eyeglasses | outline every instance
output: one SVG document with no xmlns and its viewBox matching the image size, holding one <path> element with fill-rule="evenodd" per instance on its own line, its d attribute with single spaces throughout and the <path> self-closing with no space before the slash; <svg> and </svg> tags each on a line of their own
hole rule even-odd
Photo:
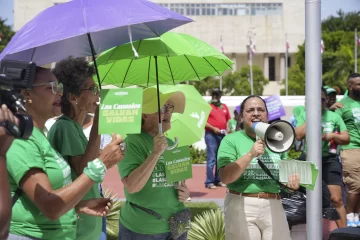
<svg viewBox="0 0 360 240">
<path fill-rule="evenodd" d="M 164 113 L 168 113 L 169 114 L 174 112 L 174 105 L 172 105 L 166 104 L 168 105 L 164 105 L 161 109 L 161 113 L 166 114 Z"/>
<path fill-rule="evenodd" d="M 36 84 L 31 85 L 34 87 L 40 86 L 44 86 L 48 85 L 49 89 L 51 87 L 53 95 L 54 94 L 63 94 L 63 85 L 64 84 L 60 83 L 54 81 L 52 82 L 48 82 Z"/>
<path fill-rule="evenodd" d="M 98 95 L 100 91 L 98 86 L 92 86 L 92 87 L 85 89 L 80 89 L 83 90 L 91 91 L 95 94 L 93 95 Z"/>
<path fill-rule="evenodd" d="M 258 113 L 262 113 L 266 112 L 266 108 L 262 107 L 259 107 L 255 108 L 251 108 L 245 109 L 245 113 L 249 114 L 253 114 L 256 110 Z"/>
</svg>

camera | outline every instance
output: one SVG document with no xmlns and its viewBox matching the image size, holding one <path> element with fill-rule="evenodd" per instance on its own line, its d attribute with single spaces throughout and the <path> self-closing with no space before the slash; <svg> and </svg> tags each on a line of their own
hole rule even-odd
<svg viewBox="0 0 360 240">
<path fill-rule="evenodd" d="M 16 138 L 28 139 L 32 133 L 33 129 L 33 122 L 31 116 L 26 114 L 26 110 L 24 106 L 25 101 L 23 95 L 20 93 L 21 89 L 31 89 L 34 79 L 36 71 L 36 64 L 31 62 L 20 61 L 12 60 L 2 60 L 0 63 L 0 105 L 5 104 L 13 113 L 17 117 L 19 121 L 18 127 L 13 123 L 9 122 L 5 122 L 3 125 L 8 133 Z"/>
</svg>

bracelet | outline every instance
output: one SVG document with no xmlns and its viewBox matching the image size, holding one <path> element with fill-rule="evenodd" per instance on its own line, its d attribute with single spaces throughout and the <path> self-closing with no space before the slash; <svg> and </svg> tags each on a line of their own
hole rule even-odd
<svg viewBox="0 0 360 240">
<path fill-rule="evenodd" d="M 98 183 L 102 183 L 102 182 L 104 179 L 107 169 L 106 167 L 101 160 L 97 159 L 94 160 L 88 163 L 86 168 L 85 166 L 83 173 L 86 175 L 95 182 Z"/>
</svg>

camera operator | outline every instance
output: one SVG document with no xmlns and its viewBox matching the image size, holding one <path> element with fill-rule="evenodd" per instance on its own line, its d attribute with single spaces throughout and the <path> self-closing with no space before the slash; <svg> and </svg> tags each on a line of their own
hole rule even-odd
<svg viewBox="0 0 360 240">
<path fill-rule="evenodd" d="M 11 216 L 11 198 L 6 167 L 6 153 L 15 138 L 9 134 L 8 135 L 4 125 L 6 121 L 13 123 L 15 123 L 16 119 L 13 115 L 11 111 L 9 110 L 5 104 L 3 104 L 0 109 L 0 169 L 0 187 L 1 185 L 0 194 L 0 240 L 4 240 L 7 239 L 9 232 L 9 228 Z"/>
</svg>

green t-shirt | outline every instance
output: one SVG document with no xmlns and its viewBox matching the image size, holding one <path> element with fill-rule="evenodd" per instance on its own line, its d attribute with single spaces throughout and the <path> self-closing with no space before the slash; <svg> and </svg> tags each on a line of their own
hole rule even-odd
<svg viewBox="0 0 360 240">
<path fill-rule="evenodd" d="M 238 192 L 245 193 L 257 193 L 261 192 L 276 193 L 280 193 L 280 188 L 277 183 L 273 180 L 263 171 L 255 158 L 254 158 L 241 176 L 235 181 L 227 185 L 228 189 Z M 217 164 L 219 169 L 226 166 L 226 165 L 235 161 L 250 151 L 255 141 L 256 140 L 249 137 L 242 129 L 232 134 L 225 136 L 221 142 L 218 152 L 218 157 Z M 279 171 L 278 160 L 287 158 L 286 154 L 279 154 L 271 152 L 267 147 L 265 153 L 259 159 L 265 164 L 276 179 L 279 179 Z"/>
<path fill-rule="evenodd" d="M 38 168 L 44 171 L 47 175 L 54 191 L 72 183 L 70 165 L 54 150 L 45 136 L 40 130 L 34 127 L 32 134 L 28 140 L 15 140 L 7 153 L 7 165 L 8 175 L 12 196 L 19 186 L 19 183 L 26 173 L 33 168 Z M 12 234 L 24 236 L 30 236 L 34 238 L 58 240 L 73 240 L 76 236 L 76 216 L 74 208 L 62 216 L 57 221 L 53 221 L 44 216 L 43 214 L 27 196 L 23 193 L 16 202 L 12 209 L 12 214 L 10 230 Z"/>
<path fill-rule="evenodd" d="M 53 125 L 50 130 L 48 134 L 48 138 L 50 142 L 54 147 L 64 158 L 64 159 L 68 160 L 68 157 L 84 155 L 88 142 L 81 125 L 69 118 L 65 116 L 61 116 Z M 80 214 L 77 223 L 77 229 L 76 240 L 98 240 L 100 236 L 102 229 L 102 217 L 91 216 L 84 214 Z M 98 184 L 94 184 L 94 185 L 87 193 L 82 200 L 84 200 L 101 197 Z M 74 170 L 72 170 L 72 178 L 75 179 L 78 177 Z"/>
<path fill-rule="evenodd" d="M 360 101 L 353 100 L 351 97 L 347 97 L 342 99 L 340 102 L 344 104 L 344 108 L 340 108 L 335 110 L 335 112 L 339 114 L 343 120 L 348 130 L 350 137 L 350 144 L 341 146 L 341 149 L 345 150 L 348 149 L 353 149 L 360 148 Z"/>
<path fill-rule="evenodd" d="M 170 231 L 168 223 L 158 219 L 141 210 L 130 205 L 131 202 L 143 207 L 150 209 L 160 214 L 163 218 L 168 219 L 173 215 L 185 209 L 184 204 L 178 200 L 178 195 L 177 190 L 173 187 L 179 185 L 176 183 L 166 184 L 165 165 L 163 156 L 160 156 L 151 176 L 143 188 L 137 193 L 131 194 L 124 188 L 125 195 L 127 201 L 120 211 L 120 222 L 127 228 L 136 233 L 149 234 L 158 234 L 168 232 Z M 126 144 L 126 150 L 124 159 L 118 164 L 118 167 L 121 178 L 127 177 L 130 173 L 141 165 L 151 153 L 153 149 L 153 137 L 145 132 L 138 134 L 128 135 L 125 140 Z M 170 146 L 172 143 L 170 139 L 167 140 Z"/>
<path fill-rule="evenodd" d="M 335 128 L 338 128 L 340 132 L 347 131 L 347 128 L 344 122 L 341 117 L 337 114 L 327 109 L 322 113 L 321 124 L 323 128 L 323 133 L 333 133 Z M 322 141 L 322 156 L 324 157 L 332 155 L 329 151 L 330 147 L 330 142 Z M 296 117 L 297 123 L 297 127 L 301 126 L 305 123 L 306 119 L 306 114 L 304 111 L 297 119 Z M 303 152 L 305 153 L 306 151 L 306 145 L 305 143 Z"/>
<path fill-rule="evenodd" d="M 232 118 L 232 120 L 231 118 L 228 122 L 228 125 L 231 131 L 234 132 L 236 131 L 237 121 L 236 120 Z"/>
</svg>

